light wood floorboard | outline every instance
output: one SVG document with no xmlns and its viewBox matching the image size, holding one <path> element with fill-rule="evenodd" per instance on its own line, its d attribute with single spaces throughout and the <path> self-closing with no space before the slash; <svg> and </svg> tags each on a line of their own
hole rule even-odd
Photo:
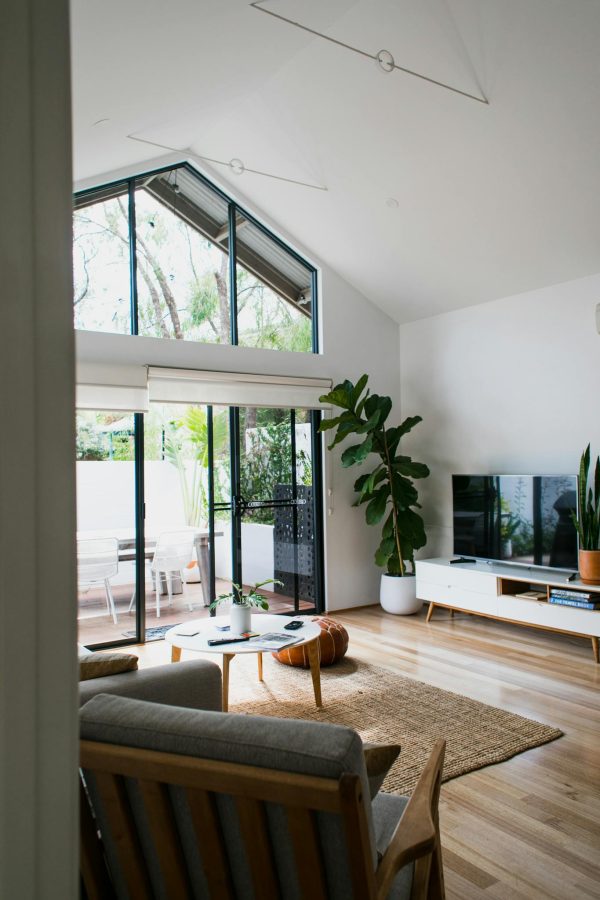
<svg viewBox="0 0 600 900">
<path fill-rule="evenodd" d="M 500 764 L 461 777 L 442 785 L 440 813 L 448 900 L 508 900 L 600 898 L 600 666 L 594 662 L 589 641 L 459 614 L 452 619 L 447 611 L 437 609 L 428 625 L 424 613 L 409 617 L 393 617 L 374 606 L 332 614 L 350 631 L 350 655 L 402 674 L 541 721 L 562 729 L 566 736 Z M 169 648 L 159 642 L 139 648 L 141 665 L 153 665 L 169 661 Z"/>
</svg>

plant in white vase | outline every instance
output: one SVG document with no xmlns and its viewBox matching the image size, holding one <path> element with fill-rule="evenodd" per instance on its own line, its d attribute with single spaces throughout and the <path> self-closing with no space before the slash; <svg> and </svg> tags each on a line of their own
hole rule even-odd
<svg viewBox="0 0 600 900">
<path fill-rule="evenodd" d="M 232 591 L 218 596 L 210 606 L 211 610 L 216 609 L 221 603 L 230 602 L 230 627 L 232 633 L 241 634 L 251 630 L 251 614 L 253 608 L 268 611 L 269 605 L 265 596 L 258 593 L 258 589 L 268 584 L 282 585 L 282 582 L 274 579 L 267 579 L 251 587 L 247 593 L 243 591 L 243 586 L 232 582 Z"/>
<path fill-rule="evenodd" d="M 414 551 L 426 545 L 426 537 L 423 520 L 414 508 L 420 508 L 417 491 L 412 480 L 428 477 L 429 469 L 426 465 L 398 453 L 400 439 L 422 420 L 420 416 L 408 417 L 400 425 L 392 426 L 386 423 L 392 408 L 390 397 L 373 394 L 366 388 L 368 376 L 364 374 L 355 385 L 349 379 L 338 385 L 329 393 L 320 397 L 321 402 L 337 406 L 342 412 L 334 418 L 322 420 L 320 431 L 338 428 L 329 450 L 351 435 L 358 435 L 362 442 L 346 448 L 341 457 L 342 467 L 348 467 L 364 463 L 371 453 L 379 457 L 376 466 L 371 472 L 361 475 L 353 485 L 358 497 L 353 505 L 358 506 L 366 503 L 365 515 L 368 525 L 382 525 L 382 540 L 375 554 L 376 565 L 387 568 L 381 579 L 380 601 L 384 610 L 397 614 L 410 614 L 418 611 L 422 604 L 416 597 L 414 576 Z"/>
</svg>

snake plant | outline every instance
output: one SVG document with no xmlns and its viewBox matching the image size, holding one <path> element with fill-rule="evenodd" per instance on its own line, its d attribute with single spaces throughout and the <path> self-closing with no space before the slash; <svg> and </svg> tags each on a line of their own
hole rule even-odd
<svg viewBox="0 0 600 900">
<path fill-rule="evenodd" d="M 579 536 L 579 549 L 584 550 L 600 550 L 600 457 L 597 456 L 592 484 L 590 468 L 591 457 L 589 443 L 581 458 L 579 473 L 578 497 L 579 503 L 578 516 L 571 514 Z"/>
</svg>

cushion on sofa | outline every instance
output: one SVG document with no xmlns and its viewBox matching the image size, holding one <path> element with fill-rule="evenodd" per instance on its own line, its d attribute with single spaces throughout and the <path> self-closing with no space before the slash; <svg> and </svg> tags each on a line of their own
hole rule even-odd
<svg viewBox="0 0 600 900">
<path fill-rule="evenodd" d="M 401 749 L 400 745 L 396 744 L 370 743 L 364 743 L 363 748 L 371 799 L 374 799 L 379 791 L 384 780 L 399 754 Z"/>
<path fill-rule="evenodd" d="M 138 668 L 138 657 L 131 653 L 99 651 L 93 652 L 79 653 L 79 680 L 84 681 L 135 670 Z"/>
</svg>

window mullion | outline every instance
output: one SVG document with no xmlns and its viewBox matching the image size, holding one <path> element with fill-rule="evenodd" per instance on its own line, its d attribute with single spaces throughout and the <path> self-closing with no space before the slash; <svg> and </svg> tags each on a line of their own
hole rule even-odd
<svg viewBox="0 0 600 900">
<path fill-rule="evenodd" d="M 135 182 L 132 178 L 128 183 L 128 215 L 129 237 L 129 247 L 130 255 L 129 259 L 130 273 L 130 318 L 131 334 L 135 335 L 139 335 L 137 272 L 136 218 L 135 203 Z"/>
<path fill-rule="evenodd" d="M 228 210 L 229 244 L 229 285 L 230 307 L 230 322 L 231 344 L 238 345 L 238 320 L 237 297 L 237 277 L 236 224 L 236 208 L 234 203 L 230 203 Z"/>
</svg>

